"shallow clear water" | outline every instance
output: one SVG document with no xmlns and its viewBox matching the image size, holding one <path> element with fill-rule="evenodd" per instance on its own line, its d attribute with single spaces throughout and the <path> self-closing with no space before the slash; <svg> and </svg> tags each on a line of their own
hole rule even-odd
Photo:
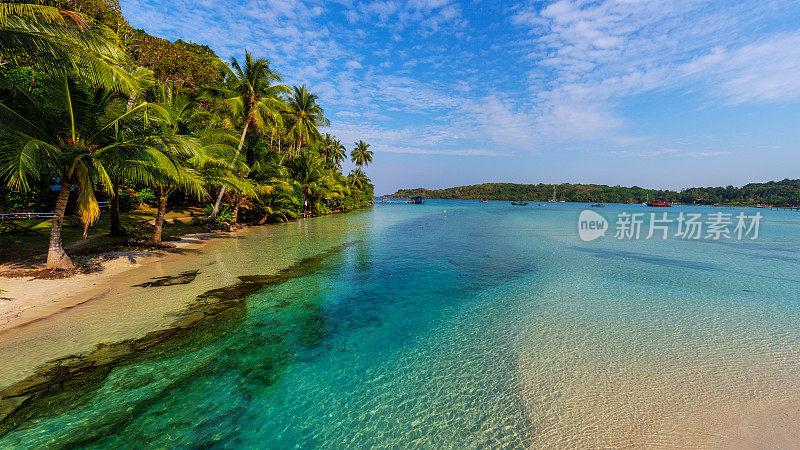
<svg viewBox="0 0 800 450">
<path fill-rule="evenodd" d="M 577 238 L 577 217 L 587 205 L 555 204 L 512 207 L 506 202 L 429 201 L 426 205 L 378 205 L 369 212 L 313 219 L 294 233 L 316 239 L 319 254 L 331 248 L 333 240 L 351 244 L 325 258 L 315 270 L 248 297 L 246 310 L 218 327 L 210 341 L 177 343 L 168 351 L 114 369 L 96 390 L 57 415 L 43 414 L 0 440 L 0 446 L 71 444 L 95 447 L 175 446 L 345 448 L 375 446 L 408 447 L 570 447 L 719 445 L 746 434 L 777 439 L 778 415 L 800 418 L 795 405 L 800 398 L 800 265 L 800 213 L 765 211 L 758 241 L 687 241 L 677 240 L 620 241 L 609 237 L 585 244 Z M 619 211 L 652 212 L 640 205 L 610 205 L 600 212 L 610 220 Z M 307 230 L 347 221 L 332 241 Z M 237 246 L 257 255 L 261 235 L 253 234 Z M 669 211 L 717 212 L 717 208 L 679 207 Z"/>
</svg>

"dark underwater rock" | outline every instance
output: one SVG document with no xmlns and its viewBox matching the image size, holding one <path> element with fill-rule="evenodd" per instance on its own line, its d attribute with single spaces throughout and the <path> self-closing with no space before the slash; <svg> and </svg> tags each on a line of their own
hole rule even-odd
<svg viewBox="0 0 800 450">
<path fill-rule="evenodd" d="M 166 276 L 153 278 L 154 281 L 142 283 L 143 284 L 134 285 L 134 287 L 155 287 L 168 286 L 191 283 L 195 279 L 199 272 L 199 270 L 192 271 L 186 271 L 174 276 Z"/>
</svg>

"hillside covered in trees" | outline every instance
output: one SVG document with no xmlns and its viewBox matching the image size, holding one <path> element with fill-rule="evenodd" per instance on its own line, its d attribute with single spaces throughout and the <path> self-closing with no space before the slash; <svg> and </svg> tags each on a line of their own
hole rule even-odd
<svg viewBox="0 0 800 450">
<path fill-rule="evenodd" d="M 775 205 L 800 205 L 800 180 L 786 179 L 778 182 L 752 183 L 737 188 L 733 186 L 721 187 L 703 187 L 691 188 L 680 191 L 647 189 L 635 186 L 629 187 L 588 184 L 555 184 L 557 199 L 572 202 L 639 203 L 648 200 L 661 200 L 675 203 L 712 205 L 717 204 L 742 205 L 768 204 Z M 420 195 L 434 199 L 470 199 L 546 201 L 552 199 L 554 184 L 542 184 L 486 183 L 482 184 L 434 190 L 421 188 L 400 190 L 389 196 L 404 198 Z"/>
</svg>

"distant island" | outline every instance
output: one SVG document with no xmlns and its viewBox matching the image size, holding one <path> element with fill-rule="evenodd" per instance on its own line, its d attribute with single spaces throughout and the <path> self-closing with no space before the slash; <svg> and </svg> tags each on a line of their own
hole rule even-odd
<svg viewBox="0 0 800 450">
<path fill-rule="evenodd" d="M 631 187 L 612 186 L 592 184 L 540 184 L 490 183 L 431 190 L 422 188 L 410 189 L 402 189 L 385 197 L 404 198 L 422 196 L 432 199 L 468 199 L 548 201 L 552 199 L 555 187 L 556 199 L 571 202 L 639 203 L 649 200 L 661 200 L 674 203 L 712 205 L 719 204 L 744 206 L 762 204 L 779 206 L 800 205 L 800 180 L 785 179 L 781 181 L 772 181 L 764 183 L 751 183 L 738 188 L 733 186 L 721 187 L 696 187 L 679 191 L 648 189 L 635 186 Z"/>
</svg>

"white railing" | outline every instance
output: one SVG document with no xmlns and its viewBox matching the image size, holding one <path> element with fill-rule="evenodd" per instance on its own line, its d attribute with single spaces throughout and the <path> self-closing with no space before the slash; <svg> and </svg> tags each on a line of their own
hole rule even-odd
<svg viewBox="0 0 800 450">
<path fill-rule="evenodd" d="M 29 219 L 52 218 L 53 214 L 52 212 L 15 212 L 11 213 L 0 213 L 0 220 L 18 220 Z M 109 202 L 98 202 L 99 209 L 104 209 L 109 207 Z"/>
<path fill-rule="evenodd" d="M 53 214 L 52 212 L 47 213 L 25 212 L 17 212 L 15 213 L 0 213 L 0 220 L 20 220 L 25 219 L 48 218 L 52 218 Z"/>
</svg>

